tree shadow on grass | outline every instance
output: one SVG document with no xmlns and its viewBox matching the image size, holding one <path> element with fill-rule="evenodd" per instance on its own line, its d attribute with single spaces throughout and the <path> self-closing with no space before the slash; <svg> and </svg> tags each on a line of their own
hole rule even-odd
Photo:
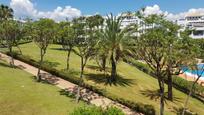
<svg viewBox="0 0 204 115">
<path fill-rule="evenodd" d="M 102 97 L 96 93 L 95 93 L 92 91 L 88 89 L 81 87 L 80 90 L 80 100 L 84 100 L 83 101 L 88 103 L 86 104 L 91 104 L 91 101 L 96 99 L 100 99 Z M 72 87 L 66 88 L 59 91 L 60 95 L 65 95 L 66 97 L 75 98 L 78 90 L 78 86 L 74 86 Z"/>
<path fill-rule="evenodd" d="M 152 100 L 155 100 L 156 101 L 160 99 L 160 91 L 158 90 L 152 90 L 146 89 L 148 90 L 144 90 L 140 91 L 141 93 L 142 94 L 147 97 L 148 97 Z M 173 100 L 174 104 L 176 102 L 182 102 L 181 99 L 181 98 L 174 96 L 173 95 Z M 164 100 L 164 101 L 167 105 L 168 96 L 167 98 L 168 92 L 165 92 L 164 95 L 165 95 Z"/>
<path fill-rule="evenodd" d="M 86 68 L 93 70 L 94 70 L 102 72 L 103 71 L 102 68 L 99 67 L 94 65 L 87 65 Z M 106 67 L 106 72 L 110 72 L 112 70 L 108 67 Z"/>
<path fill-rule="evenodd" d="M 111 82 L 110 77 L 111 76 L 106 75 L 106 76 L 103 74 L 84 74 L 86 75 L 86 79 L 89 80 L 90 80 L 98 84 L 110 85 L 110 86 L 114 85 L 115 86 L 124 86 L 122 87 L 131 86 L 133 84 L 134 84 L 135 79 L 134 81 L 134 79 L 126 79 L 123 77 L 118 75 L 116 78 L 116 81 Z"/>
<path fill-rule="evenodd" d="M 74 94 L 70 92 L 66 89 L 62 89 L 59 91 L 60 95 L 63 95 L 67 97 L 74 98 L 75 98 L 75 94 Z"/>
<path fill-rule="evenodd" d="M 178 115 L 181 115 L 183 111 L 183 107 L 173 107 L 172 109 L 172 113 L 173 112 Z M 198 115 L 195 111 L 191 111 L 188 107 L 186 111 L 185 110 L 185 115 Z"/>
<path fill-rule="evenodd" d="M 40 83 L 42 83 L 52 85 L 57 85 L 59 80 L 60 79 L 55 76 L 48 73 L 40 73 L 41 77 L 42 78 Z M 37 82 L 37 80 L 36 76 L 32 76 L 32 79 Z"/>
</svg>

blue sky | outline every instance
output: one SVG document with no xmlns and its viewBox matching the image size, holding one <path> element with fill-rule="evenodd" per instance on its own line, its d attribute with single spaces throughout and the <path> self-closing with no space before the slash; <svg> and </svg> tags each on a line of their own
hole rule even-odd
<svg viewBox="0 0 204 115">
<path fill-rule="evenodd" d="M 186 11 L 191 8 L 200 8 L 204 7 L 204 0 L 31 0 L 35 5 L 37 9 L 44 11 L 48 11 L 53 9 L 57 7 L 58 6 L 71 6 L 78 9 L 82 11 L 82 13 L 86 15 L 89 14 L 93 14 L 97 12 L 103 15 L 104 15 L 111 12 L 116 13 L 118 13 L 124 11 L 129 11 L 127 10 L 133 11 L 146 6 L 151 6 L 155 4 L 159 5 L 162 10 L 174 13 L 177 13 Z M 0 0 L 0 3 L 7 4 L 8 6 L 11 0 Z"/>
<path fill-rule="evenodd" d="M 73 8 L 78 9 L 81 13 L 81 15 L 91 15 L 96 13 L 100 13 L 101 15 L 105 15 L 111 12 L 115 14 L 117 14 L 126 11 L 135 11 L 141 8 L 142 7 L 157 5 L 159 6 L 160 10 L 169 12 L 170 13 L 177 14 L 182 12 L 186 12 L 190 9 L 195 8 L 193 9 L 204 8 L 204 0 L 0 0 L 0 3 L 10 5 L 11 2 L 19 2 L 18 7 L 19 7 L 20 2 L 24 1 L 25 3 L 28 2 L 28 1 L 32 3 L 34 8 L 32 9 L 35 9 L 39 11 L 46 12 L 53 11 L 59 6 L 63 8 L 66 6 L 71 6 L 71 8 Z"/>
</svg>

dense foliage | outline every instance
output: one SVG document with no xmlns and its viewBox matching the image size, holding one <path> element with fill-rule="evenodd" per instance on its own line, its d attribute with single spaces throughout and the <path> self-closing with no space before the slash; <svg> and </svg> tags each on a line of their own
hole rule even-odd
<svg viewBox="0 0 204 115">
<path fill-rule="evenodd" d="M 109 107 L 106 109 L 105 110 L 99 107 L 92 106 L 94 107 L 90 106 L 92 107 L 82 107 L 75 109 L 76 110 L 72 113 L 70 114 L 73 115 L 125 115 L 123 112 L 115 107 Z"/>
</svg>

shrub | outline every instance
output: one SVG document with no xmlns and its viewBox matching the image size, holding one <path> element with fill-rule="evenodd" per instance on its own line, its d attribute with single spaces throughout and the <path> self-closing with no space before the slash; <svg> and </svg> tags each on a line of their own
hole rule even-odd
<svg viewBox="0 0 204 115">
<path fill-rule="evenodd" d="M 104 110 L 100 107 L 92 106 L 88 106 L 90 107 L 80 107 L 76 109 L 75 109 L 73 113 L 70 114 L 72 115 L 125 115 L 121 110 L 115 107 L 111 107 Z"/>
<path fill-rule="evenodd" d="M 137 103 L 122 99 L 123 98 L 116 98 L 117 101 L 124 105 L 125 105 L 135 111 L 140 112 L 146 115 L 155 115 L 156 113 L 156 112 L 153 106 L 151 105 L 149 105 L 141 103 Z"/>
<path fill-rule="evenodd" d="M 123 111 L 115 107 L 110 107 L 106 109 L 104 113 L 104 115 L 126 115 L 122 112 Z"/>
<path fill-rule="evenodd" d="M 103 110 L 101 108 L 94 106 L 90 106 L 92 107 L 80 107 L 76 109 L 75 109 L 73 113 L 70 114 L 72 115 L 103 115 Z"/>
</svg>

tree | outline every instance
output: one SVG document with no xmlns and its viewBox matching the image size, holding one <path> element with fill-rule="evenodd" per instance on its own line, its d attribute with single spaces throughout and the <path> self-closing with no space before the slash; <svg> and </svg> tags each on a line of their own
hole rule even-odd
<svg viewBox="0 0 204 115">
<path fill-rule="evenodd" d="M 49 19 L 41 19 L 38 21 L 34 22 L 32 33 L 32 38 L 33 36 L 34 41 L 40 49 L 40 59 L 38 71 L 37 76 L 37 81 L 40 82 L 41 80 L 40 70 L 41 70 L 43 62 L 43 59 L 46 53 L 47 48 L 50 42 L 55 36 L 55 22 L 53 20 Z"/>
<path fill-rule="evenodd" d="M 0 41 L 1 45 L 5 46 L 4 45 L 3 43 L 4 43 L 3 37 L 4 38 L 3 34 L 5 33 L 2 33 L 4 30 L 3 21 L 9 20 L 13 18 L 13 10 L 7 6 L 2 4 L 0 6 L 0 23 L 1 23 L 0 27 L 1 25 L 0 30 L 0 35 L 1 33 L 0 38 Z M 5 26 L 5 23 L 4 24 Z"/>
<path fill-rule="evenodd" d="M 105 29 L 101 31 L 100 36 L 102 42 L 105 43 L 104 47 L 102 48 L 106 49 L 106 52 L 110 61 L 111 65 L 111 76 L 110 81 L 112 82 L 116 81 L 117 71 L 117 63 L 121 57 L 125 57 L 126 56 L 125 53 L 128 52 L 129 46 L 129 38 L 128 40 L 129 35 L 127 31 L 127 29 L 121 29 L 121 25 L 122 17 L 116 17 L 111 14 L 110 16 L 107 16 L 107 18 L 105 22 Z"/>
<path fill-rule="evenodd" d="M 13 18 L 13 9 L 12 9 L 5 5 L 1 4 L 0 7 L 0 22 L 5 21 L 3 20 L 8 20 Z"/>
<path fill-rule="evenodd" d="M 86 18 L 84 17 L 80 17 L 78 18 L 73 20 L 73 26 L 75 31 L 76 37 L 75 41 L 76 43 L 76 48 L 78 49 L 74 50 L 74 53 L 80 57 L 80 63 L 81 61 L 80 69 L 81 67 L 80 74 L 80 80 L 77 91 L 76 101 L 78 102 L 80 97 L 80 87 L 83 83 L 83 79 L 84 69 L 88 60 L 92 55 L 93 57 L 94 52 L 94 48 L 96 44 L 96 39 L 94 39 L 94 33 L 92 32 L 88 32 L 88 29 L 91 30 L 93 29 L 88 28 L 86 21 Z"/>
<path fill-rule="evenodd" d="M 91 58 L 95 58 L 94 59 L 102 71 L 103 70 L 105 73 L 106 63 L 107 57 L 106 53 L 107 55 L 105 48 L 106 50 L 105 46 L 106 47 L 105 43 L 103 42 L 102 41 L 100 37 L 102 37 L 98 34 L 103 30 L 104 22 L 104 20 L 102 16 L 98 15 L 93 15 L 95 16 L 90 16 L 86 18 L 86 22 L 89 29 L 88 28 L 88 33 L 91 34 L 91 32 L 95 34 L 96 38 L 94 38 L 98 40 L 98 43 L 95 48 L 96 51 L 93 57 Z"/>
<path fill-rule="evenodd" d="M 195 56 L 190 59 L 195 60 L 193 64 L 192 62 L 190 66 L 186 66 L 189 68 L 187 69 L 191 69 L 195 71 L 196 71 L 197 77 L 195 81 L 193 81 L 193 82 L 190 88 L 189 87 L 189 92 L 186 99 L 184 103 L 183 112 L 182 110 L 182 115 L 185 115 L 186 109 L 187 111 L 187 106 L 190 98 L 193 92 L 193 90 L 195 87 L 195 85 L 198 81 L 204 74 L 204 65 L 199 66 L 197 63 L 199 63 L 194 59 L 202 55 L 202 53 L 203 47 L 197 47 L 197 42 L 191 39 L 188 35 L 190 34 L 189 29 L 188 31 L 184 31 L 184 33 L 181 33 L 181 37 L 182 35 L 185 39 L 185 41 L 183 41 L 185 47 L 184 48 L 188 47 L 186 46 L 191 46 L 191 50 L 190 51 L 192 52 L 183 52 L 187 55 L 185 56 L 189 56 L 189 53 L 194 55 Z M 200 58 L 203 59 L 204 59 L 204 58 Z M 191 40 L 188 40 L 189 39 Z"/>
<path fill-rule="evenodd" d="M 195 64 L 197 65 L 194 65 L 193 69 L 194 67 L 194 71 L 198 71 L 195 73 L 197 73 L 197 77 L 195 81 L 193 81 L 193 83 L 190 88 L 189 91 L 189 92 L 185 101 L 182 113 L 182 115 L 185 115 L 186 109 L 187 111 L 187 106 L 190 98 L 193 92 L 193 90 L 195 87 L 195 85 L 198 81 L 204 74 L 204 65 L 198 66 L 200 65 Z"/>
<path fill-rule="evenodd" d="M 165 97 L 164 93 L 165 87 L 164 88 L 165 71 L 166 67 L 165 65 L 167 61 L 167 57 L 166 55 L 168 43 L 166 40 L 167 38 L 167 36 L 166 36 L 168 32 L 166 27 L 163 24 L 162 26 L 163 18 L 162 16 L 154 15 L 150 15 L 147 17 L 145 17 L 145 23 L 146 23 L 152 26 L 147 30 L 146 30 L 144 34 L 140 34 L 142 35 L 137 39 L 136 40 L 135 44 L 136 48 L 134 49 L 136 54 L 137 55 L 147 63 L 154 73 L 154 74 L 157 78 L 159 86 L 160 100 L 160 115 L 163 115 L 164 113 L 164 101 Z M 154 26 L 154 24 L 157 24 L 157 26 Z"/>
<path fill-rule="evenodd" d="M 60 40 L 61 46 L 62 44 L 63 49 L 67 51 L 67 70 L 69 70 L 69 65 L 70 55 L 72 50 L 74 46 L 74 42 L 75 36 L 74 30 L 70 23 L 71 22 L 60 22 L 58 26 L 59 26 L 59 30 L 58 32 Z"/>
<path fill-rule="evenodd" d="M 178 25 L 174 24 L 173 22 L 165 21 L 164 20 L 164 25 L 168 28 L 167 41 L 167 49 L 168 49 L 166 53 L 167 55 L 167 60 L 166 67 L 167 65 L 166 72 L 167 76 L 168 92 L 168 99 L 172 101 L 173 101 L 173 95 L 172 88 L 173 86 L 172 81 L 173 75 L 177 75 L 181 74 L 185 72 L 185 70 L 183 70 L 182 65 L 188 66 L 195 62 L 194 61 L 193 59 L 194 59 L 196 55 L 194 50 L 195 48 L 194 44 L 192 40 L 189 36 L 189 34 L 188 30 L 186 30 L 182 32 L 180 32 L 180 36 L 178 36 L 179 29 Z"/>
<path fill-rule="evenodd" d="M 188 35 L 183 32 L 179 38 L 178 33 L 179 27 L 171 22 L 165 20 L 163 16 L 161 15 L 150 15 L 146 17 L 143 17 L 144 21 L 147 25 L 150 25 L 148 29 L 137 39 L 135 45 L 136 45 L 135 52 L 138 56 L 146 62 L 152 70 L 157 78 L 159 86 L 160 100 L 160 114 L 163 115 L 164 113 L 164 98 L 165 100 L 164 91 L 165 91 L 164 82 L 167 76 L 168 91 L 168 95 L 171 101 L 172 98 L 173 100 L 172 85 L 172 77 L 174 74 L 178 74 L 181 72 L 183 65 L 187 66 L 191 64 L 192 63 L 193 53 L 192 48 L 193 48 L 189 37 L 187 37 Z"/>
<path fill-rule="evenodd" d="M 13 53 L 13 46 L 17 46 L 18 45 L 18 41 L 21 39 L 22 35 L 21 27 L 19 22 L 14 20 L 4 20 L 1 24 L 1 29 L 2 27 L 1 31 L 3 42 L 5 42 L 5 43 L 8 48 L 9 52 L 11 55 L 11 59 L 10 64 L 13 68 L 14 64 Z"/>
</svg>

